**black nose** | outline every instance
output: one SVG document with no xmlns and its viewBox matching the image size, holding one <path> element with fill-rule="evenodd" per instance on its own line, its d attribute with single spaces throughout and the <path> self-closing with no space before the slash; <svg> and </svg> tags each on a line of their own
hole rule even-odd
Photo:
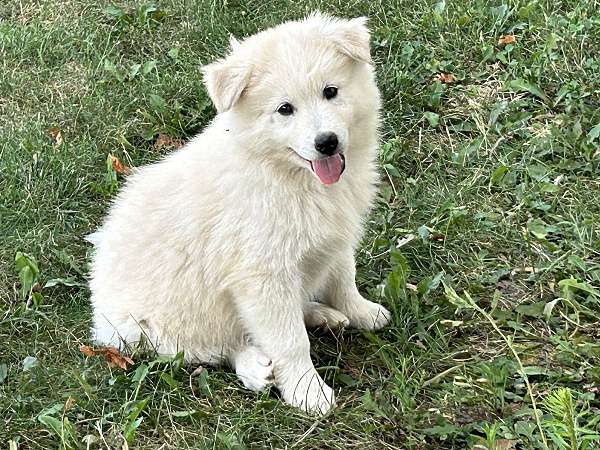
<svg viewBox="0 0 600 450">
<path fill-rule="evenodd" d="M 315 139 L 315 149 L 319 152 L 326 155 L 330 156 L 334 154 L 338 146 L 338 139 L 336 134 L 332 132 L 325 132 L 317 135 Z"/>
</svg>

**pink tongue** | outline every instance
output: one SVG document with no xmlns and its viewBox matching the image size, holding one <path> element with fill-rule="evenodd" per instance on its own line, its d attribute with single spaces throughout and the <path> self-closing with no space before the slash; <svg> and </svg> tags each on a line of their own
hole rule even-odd
<svg viewBox="0 0 600 450">
<path fill-rule="evenodd" d="M 343 170 L 343 162 L 340 154 L 335 154 L 335 155 L 320 159 L 311 161 L 311 165 L 312 169 L 319 178 L 323 184 L 328 185 L 332 184 L 338 181 Z"/>
</svg>

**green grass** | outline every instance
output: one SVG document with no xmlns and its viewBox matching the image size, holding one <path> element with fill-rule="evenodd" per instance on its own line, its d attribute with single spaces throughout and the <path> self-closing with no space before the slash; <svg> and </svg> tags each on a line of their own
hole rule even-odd
<svg viewBox="0 0 600 450">
<path fill-rule="evenodd" d="M 472 1 L 381 0 L 371 1 L 206 1 L 176 0 L 101 2 L 78 0 L 7 0 L 0 5 L 0 446 L 7 448 L 123 448 L 162 449 L 206 448 L 459 449 L 591 449 L 600 446 L 600 163 L 600 3 L 594 0 Z M 85 358 L 77 348 L 88 341 L 90 310 L 85 280 L 91 247 L 81 239 L 98 226 L 121 179 L 106 169 L 109 152 L 135 167 L 156 160 L 164 153 L 153 146 L 160 132 L 178 140 L 191 137 L 215 114 L 201 83 L 199 67 L 225 52 L 229 32 L 240 37 L 285 20 L 299 17 L 316 8 L 343 16 L 368 15 L 379 84 L 385 99 L 381 159 L 385 181 L 359 254 L 358 282 L 363 292 L 393 310 L 393 325 L 376 335 L 347 330 L 337 335 L 313 334 L 313 360 L 340 393 L 338 409 L 323 419 L 310 418 L 279 402 L 273 394 L 256 395 L 242 389 L 230 371 L 209 368 L 196 375 L 177 358 L 165 361 L 146 355 L 133 355 L 136 364 L 127 371 L 109 368 L 100 358 Z M 14 257 L 19 250 L 37 259 L 39 274 L 23 256 L 17 272 Z M 441 72 L 455 75 L 455 83 L 441 85 L 434 77 Z M 59 128 L 64 142 L 56 146 L 46 130 Z M 500 46 L 497 39 L 509 33 L 517 37 L 513 45 Z M 64 280 L 54 287 L 42 287 L 52 279 Z"/>
</svg>

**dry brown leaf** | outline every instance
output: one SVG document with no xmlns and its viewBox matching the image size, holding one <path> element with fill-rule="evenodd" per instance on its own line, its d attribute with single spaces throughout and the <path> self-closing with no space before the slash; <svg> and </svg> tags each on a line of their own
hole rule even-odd
<svg viewBox="0 0 600 450">
<path fill-rule="evenodd" d="M 436 75 L 435 75 L 434 79 L 441 82 L 446 84 L 450 84 L 456 82 L 456 76 L 450 73 L 440 73 Z"/>
<path fill-rule="evenodd" d="M 96 353 L 93 348 L 89 347 L 90 346 L 81 345 L 79 348 L 80 352 L 81 352 L 86 356 L 90 357 L 92 356 L 96 356 Z"/>
<path fill-rule="evenodd" d="M 113 170 L 119 174 L 127 175 L 131 173 L 131 169 L 126 165 L 122 163 L 120 159 L 115 156 L 111 154 L 109 156 L 110 160 L 111 158 L 112 166 Z"/>
<path fill-rule="evenodd" d="M 516 42 L 516 38 L 515 35 L 510 34 L 508 35 L 504 35 L 499 38 L 498 43 L 500 45 L 505 45 L 512 44 Z"/>
<path fill-rule="evenodd" d="M 104 356 L 110 368 L 111 367 L 117 366 L 123 369 L 127 369 L 127 364 L 133 364 L 133 360 L 126 356 L 121 355 L 117 349 L 113 347 L 104 347 L 105 351 Z"/>
<path fill-rule="evenodd" d="M 69 396 L 65 402 L 64 407 L 64 411 L 68 411 L 69 410 L 76 404 L 76 400 L 74 397 L 70 396 Z"/>
<path fill-rule="evenodd" d="M 63 139 L 61 130 L 57 127 L 52 127 L 48 128 L 47 132 L 51 139 L 55 147 L 59 146 L 63 143 Z"/>
<path fill-rule="evenodd" d="M 160 133 L 157 138 L 153 146 L 155 150 L 159 151 L 165 149 L 178 149 L 184 145 L 184 141 L 180 139 L 173 138 L 166 134 Z"/>
<path fill-rule="evenodd" d="M 130 357 L 126 356 L 120 354 L 119 350 L 114 347 L 102 347 L 94 348 L 87 346 L 83 345 L 79 347 L 79 350 L 87 356 L 103 356 L 109 367 L 113 367 L 117 366 L 123 369 L 127 369 L 127 364 L 131 365 L 135 363 Z"/>
</svg>

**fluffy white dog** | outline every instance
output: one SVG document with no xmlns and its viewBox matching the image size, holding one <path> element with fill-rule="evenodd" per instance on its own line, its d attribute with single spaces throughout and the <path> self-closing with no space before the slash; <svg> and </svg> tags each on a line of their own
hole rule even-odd
<svg viewBox="0 0 600 450">
<path fill-rule="evenodd" d="M 391 316 L 387 309 L 362 297 L 355 284 L 354 251 L 361 236 L 363 222 L 377 190 L 376 154 L 380 99 L 370 58 L 369 37 L 364 18 L 341 20 L 318 14 L 300 21 L 288 22 L 232 44 L 231 54 L 203 68 L 205 85 L 219 113 L 205 131 L 159 163 L 136 170 L 118 196 L 102 228 L 94 236 L 97 245 L 90 283 L 94 316 L 93 337 L 97 343 L 119 346 L 137 343 L 143 335 L 162 354 L 174 354 L 182 349 L 188 362 L 230 363 L 246 387 L 258 391 L 274 382 L 286 401 L 309 412 L 325 413 L 334 403 L 334 393 L 318 374 L 311 361 L 306 326 L 350 326 L 372 330 L 385 326 Z"/>
</svg>

